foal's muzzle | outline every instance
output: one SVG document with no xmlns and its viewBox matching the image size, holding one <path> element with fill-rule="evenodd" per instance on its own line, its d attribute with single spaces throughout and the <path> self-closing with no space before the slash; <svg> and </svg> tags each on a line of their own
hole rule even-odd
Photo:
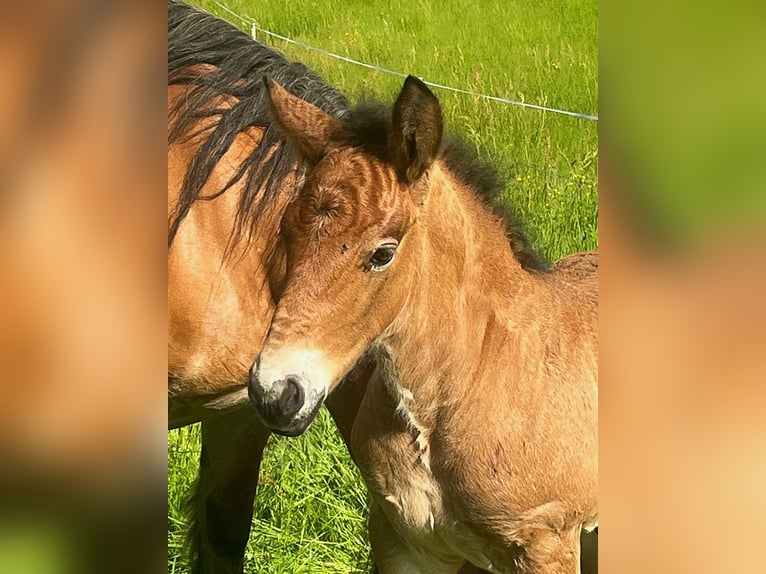
<svg viewBox="0 0 766 574">
<path fill-rule="evenodd" d="M 250 399 L 265 425 L 274 432 L 287 436 L 297 436 L 303 433 L 311 423 L 322 404 L 323 397 L 318 399 L 307 392 L 308 384 L 304 377 L 298 374 L 291 374 L 272 382 L 260 381 L 258 368 L 255 364 L 250 372 L 248 391 Z"/>
</svg>

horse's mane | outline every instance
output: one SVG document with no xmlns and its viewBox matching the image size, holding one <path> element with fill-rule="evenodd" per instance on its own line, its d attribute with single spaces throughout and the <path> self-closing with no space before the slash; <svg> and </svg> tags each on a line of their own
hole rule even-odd
<svg viewBox="0 0 766 574">
<path fill-rule="evenodd" d="M 348 107 L 346 99 L 303 64 L 289 61 L 279 53 L 259 43 L 227 22 L 190 6 L 170 0 L 168 4 L 168 85 L 184 85 L 190 87 L 169 112 L 173 124 L 168 136 L 170 145 L 194 135 L 194 127 L 208 119 L 216 121 L 191 161 L 175 210 L 169 223 L 168 245 L 172 243 L 179 226 L 195 201 L 213 198 L 199 195 L 215 167 L 229 149 L 237 135 L 251 127 L 264 128 L 262 140 L 225 188 L 216 193 L 215 198 L 244 177 L 246 181 L 237 212 L 233 237 L 235 242 L 251 232 L 263 207 L 280 188 L 278 184 L 290 173 L 295 161 L 280 134 L 270 121 L 263 78 L 267 74 L 291 92 L 335 117 L 340 117 Z M 211 102 L 221 101 L 221 96 L 234 103 L 229 108 L 211 106 Z"/>
<path fill-rule="evenodd" d="M 289 91 L 342 121 L 351 145 L 360 146 L 386 160 L 388 136 L 391 124 L 390 106 L 366 103 L 350 109 L 346 99 L 303 64 L 289 61 L 280 54 L 254 40 L 225 21 L 181 3 L 168 0 L 168 85 L 188 85 L 189 91 L 170 112 L 173 121 L 168 143 L 180 142 L 201 121 L 214 118 L 216 123 L 196 153 L 189 167 L 169 229 L 169 246 L 194 201 L 212 198 L 199 196 L 203 186 L 238 134 L 251 127 L 265 128 L 262 140 L 225 188 L 216 193 L 216 197 L 245 177 L 246 184 L 240 200 L 233 236 L 235 242 L 245 233 L 251 232 L 263 207 L 281 187 L 278 183 L 293 169 L 295 160 L 279 132 L 270 122 L 263 79 L 266 74 Z M 449 170 L 475 193 L 504 222 L 513 252 L 524 269 L 542 271 L 549 269 L 547 263 L 531 246 L 520 221 L 503 197 L 505 182 L 490 164 L 480 159 L 476 147 L 456 137 L 446 137 L 440 155 Z M 234 98 L 235 103 L 229 108 L 210 107 L 210 103 L 222 97 Z"/>
</svg>

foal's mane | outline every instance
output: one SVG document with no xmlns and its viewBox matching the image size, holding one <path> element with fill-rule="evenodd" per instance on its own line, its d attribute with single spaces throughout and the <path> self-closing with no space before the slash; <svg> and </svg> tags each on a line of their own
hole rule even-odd
<svg viewBox="0 0 766 574">
<path fill-rule="evenodd" d="M 180 225 L 195 201 L 213 199 L 244 178 L 245 184 L 238 208 L 232 237 L 234 242 L 251 233 L 264 207 L 281 188 L 280 184 L 293 168 L 295 160 L 279 132 L 270 120 L 263 77 L 268 75 L 292 93 L 337 118 L 349 108 L 345 97 L 301 63 L 288 61 L 284 56 L 254 40 L 248 35 L 223 20 L 184 4 L 168 0 L 168 85 L 188 85 L 187 93 L 169 110 L 173 125 L 168 135 L 168 143 L 173 144 L 195 135 L 195 127 L 211 119 L 216 121 L 190 163 L 169 228 L 168 243 L 170 247 Z M 251 127 L 264 128 L 263 138 L 228 184 L 212 197 L 199 194 L 218 163 L 229 149 L 237 135 Z M 211 102 L 221 101 L 222 97 L 234 102 L 230 107 L 211 106 Z"/>
<path fill-rule="evenodd" d="M 504 196 L 506 181 L 492 165 L 480 159 L 476 147 L 459 138 L 448 138 L 442 152 L 441 157 L 451 172 L 474 192 L 503 223 L 513 252 L 523 269 L 542 272 L 549 270 L 549 264 L 532 246 L 525 232 L 523 223 Z"/>
<path fill-rule="evenodd" d="M 244 177 L 245 181 L 232 236 L 234 243 L 253 231 L 261 211 L 281 189 L 280 183 L 294 167 L 295 159 L 283 138 L 270 119 L 263 76 L 269 76 L 293 94 L 341 120 L 346 130 L 348 144 L 360 147 L 388 162 L 387 142 L 391 126 L 390 105 L 365 103 L 350 109 L 346 98 L 301 63 L 288 61 L 284 56 L 263 45 L 225 21 L 184 4 L 168 0 L 168 85 L 186 85 L 189 89 L 170 112 L 173 123 L 168 137 L 170 145 L 189 137 L 197 124 L 213 118 L 216 122 L 190 163 L 169 228 L 168 245 L 171 245 L 179 226 L 195 201 L 214 199 Z M 524 269 L 546 272 L 548 264 L 531 246 L 520 220 L 504 199 L 505 182 L 490 164 L 480 159 L 476 147 L 456 137 L 446 137 L 439 155 L 450 171 L 476 194 L 504 223 L 512 250 Z M 237 135 L 250 127 L 264 128 L 262 140 L 228 184 L 213 196 L 201 196 L 201 191 L 215 167 L 228 150 Z M 235 100 L 232 106 L 221 108 L 209 105 L 222 97 Z"/>
</svg>

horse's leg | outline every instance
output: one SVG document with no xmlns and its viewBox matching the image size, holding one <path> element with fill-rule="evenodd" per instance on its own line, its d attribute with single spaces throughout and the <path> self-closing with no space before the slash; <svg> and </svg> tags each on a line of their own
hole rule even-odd
<svg viewBox="0 0 766 574">
<path fill-rule="evenodd" d="M 204 421 L 202 425 L 202 449 L 199 477 L 194 495 L 189 504 L 192 522 L 189 538 L 193 574 L 239 574 L 243 572 L 244 553 L 249 536 L 253 511 L 254 499 L 262 453 L 270 433 L 259 421 L 254 409 L 244 408 L 233 413 Z"/>
<path fill-rule="evenodd" d="M 444 553 L 437 554 L 430 549 L 422 548 L 415 548 L 393 528 L 385 515 L 376 503 L 371 503 L 369 522 L 370 538 L 377 574 L 457 574 L 464 562 L 461 557 Z"/>
<path fill-rule="evenodd" d="M 353 426 L 362 400 L 375 367 L 374 361 L 370 358 L 365 358 L 353 369 L 327 399 L 326 404 L 347 447 L 352 458 L 355 459 L 350 439 Z M 466 562 L 460 570 L 458 574 L 489 574 L 483 570 Z M 376 567 L 375 572 L 379 572 Z"/>
<path fill-rule="evenodd" d="M 520 556 L 518 552 L 515 542 L 509 545 L 509 558 L 513 558 L 521 574 L 581 574 L 581 568 L 580 558 L 581 554 L 580 528 L 573 528 L 562 531 L 555 530 L 549 527 L 539 527 L 529 531 L 530 532 Z"/>
<path fill-rule="evenodd" d="M 582 574 L 598 574 L 598 542 L 597 531 L 589 532 L 582 530 L 580 537 L 580 568 L 579 572 Z M 460 570 L 458 574 L 483 574 L 488 572 L 467 562 Z"/>
<path fill-rule="evenodd" d="M 581 556 L 580 561 L 582 574 L 598 574 L 598 530 L 590 532 L 583 530 L 580 537 L 581 545 Z"/>
</svg>

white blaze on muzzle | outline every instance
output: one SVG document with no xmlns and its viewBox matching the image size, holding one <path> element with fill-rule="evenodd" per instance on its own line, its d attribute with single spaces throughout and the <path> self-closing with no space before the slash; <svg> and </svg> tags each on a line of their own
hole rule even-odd
<svg viewBox="0 0 766 574">
<path fill-rule="evenodd" d="M 257 365 L 257 392 L 261 393 L 266 401 L 278 401 L 281 389 L 276 388 L 276 382 L 291 376 L 297 376 L 301 381 L 306 402 L 296 416 L 298 418 L 312 411 L 318 401 L 323 401 L 329 392 L 333 378 L 334 370 L 325 352 L 314 349 L 296 349 L 292 348 L 273 351 L 266 349 L 260 355 Z"/>
</svg>

